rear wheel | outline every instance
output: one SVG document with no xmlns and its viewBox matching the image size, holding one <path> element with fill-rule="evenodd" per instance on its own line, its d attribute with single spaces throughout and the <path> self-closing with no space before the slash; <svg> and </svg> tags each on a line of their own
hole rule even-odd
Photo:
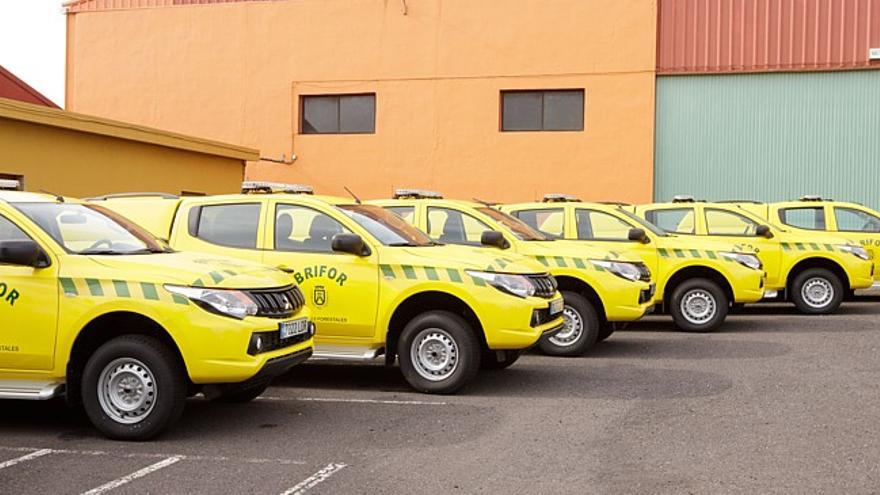
<svg viewBox="0 0 880 495">
<path fill-rule="evenodd" d="M 568 291 L 562 291 L 565 304 L 563 312 L 564 325 L 561 330 L 551 335 L 542 337 L 539 343 L 540 349 L 548 355 L 559 356 L 578 356 L 582 355 L 596 344 L 600 330 L 600 322 L 596 311 L 591 302 L 579 293 Z"/>
<path fill-rule="evenodd" d="M 614 323 L 609 322 L 605 322 L 601 327 L 598 333 L 597 338 L 597 343 L 602 342 L 611 336 L 615 331 Z"/>
<path fill-rule="evenodd" d="M 407 324 L 400 336 L 398 347 L 401 371 L 409 384 L 417 390 L 427 393 L 449 394 L 453 393 L 465 385 L 475 377 L 480 367 L 481 358 L 480 345 L 472 328 L 464 319 L 453 313 L 445 311 L 430 311 L 416 317 Z"/>
<path fill-rule="evenodd" d="M 522 354 L 522 351 L 516 350 L 507 350 L 495 351 L 489 350 L 484 352 L 481 361 L 481 368 L 485 370 L 499 370 L 507 368 L 516 362 Z"/>
<path fill-rule="evenodd" d="M 801 313 L 812 314 L 829 314 L 835 312 L 842 303 L 844 296 L 844 287 L 839 277 L 829 270 L 822 268 L 812 268 L 802 272 L 794 278 L 791 288 L 791 299 Z"/>
<path fill-rule="evenodd" d="M 102 433 L 111 438 L 123 440 L 146 440 L 155 436 L 178 420 L 184 410 L 187 388 L 185 371 L 174 351 L 155 338 L 142 335 L 126 335 L 109 341 L 97 349 L 88 360 L 83 371 L 82 388 L 83 406 L 90 420 Z"/>
<path fill-rule="evenodd" d="M 690 332 L 707 332 L 715 330 L 721 326 L 726 318 L 729 308 L 728 297 L 720 286 L 712 280 L 701 278 L 693 278 L 678 285 L 673 292 L 670 301 L 670 312 L 676 325 L 682 330 Z"/>
</svg>

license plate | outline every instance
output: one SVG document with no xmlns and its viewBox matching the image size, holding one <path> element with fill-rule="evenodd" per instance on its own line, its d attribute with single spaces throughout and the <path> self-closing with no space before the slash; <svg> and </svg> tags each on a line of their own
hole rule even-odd
<svg viewBox="0 0 880 495">
<path fill-rule="evenodd" d="M 549 307 L 550 315 L 556 315 L 562 312 L 564 308 L 564 301 L 562 298 L 551 301 Z"/>
<path fill-rule="evenodd" d="M 281 322 L 279 325 L 280 339 L 284 339 L 304 334 L 309 331 L 309 321 L 305 318 L 301 318 L 293 321 Z"/>
</svg>

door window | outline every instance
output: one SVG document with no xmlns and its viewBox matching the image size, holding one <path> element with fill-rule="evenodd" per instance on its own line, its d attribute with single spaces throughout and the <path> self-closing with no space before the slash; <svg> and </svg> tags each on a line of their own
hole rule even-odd
<svg viewBox="0 0 880 495">
<path fill-rule="evenodd" d="M 414 206 L 392 206 L 385 208 L 403 218 L 407 223 L 412 224 L 414 223 Z"/>
<path fill-rule="evenodd" d="M 452 209 L 432 207 L 428 209 L 428 235 L 442 243 L 480 245 L 482 233 L 486 231 L 492 230 L 488 225 L 470 215 Z"/>
<path fill-rule="evenodd" d="M 286 204 L 280 204 L 276 206 L 275 219 L 275 249 L 281 251 L 320 252 L 332 253 L 332 239 L 336 234 L 345 233 L 351 233 L 342 224 L 327 214 L 308 207 Z"/>
<path fill-rule="evenodd" d="M 525 210 L 516 212 L 513 215 L 533 228 L 551 236 L 559 238 L 564 237 L 564 210 L 561 208 L 550 208 L 546 209 Z"/>
<path fill-rule="evenodd" d="M 578 239 L 583 240 L 598 240 L 627 241 L 632 226 L 628 223 L 612 215 L 594 210 L 578 209 L 576 212 L 576 221 L 577 225 Z"/>
<path fill-rule="evenodd" d="M 0 242 L 5 241 L 23 241 L 30 240 L 29 236 L 22 231 L 19 227 L 3 216 L 0 216 Z"/>
<path fill-rule="evenodd" d="M 824 207 L 803 207 L 801 208 L 787 208 L 778 210 L 781 223 L 796 228 L 810 230 L 826 230 L 826 225 Z"/>
<path fill-rule="evenodd" d="M 195 236 L 207 242 L 223 246 L 250 249 L 255 249 L 257 245 L 257 237 L 261 205 L 257 203 L 242 204 L 208 205 L 200 207 L 200 211 Z"/>
<path fill-rule="evenodd" d="M 646 216 L 647 220 L 667 232 L 681 234 L 695 234 L 695 214 L 693 208 L 674 208 L 672 209 L 666 209 L 650 210 L 646 212 Z"/>
<path fill-rule="evenodd" d="M 757 228 L 759 224 L 740 214 L 733 212 L 723 210 L 711 209 L 706 209 L 705 214 L 707 225 L 707 231 L 709 235 L 746 236 L 753 236 L 757 235 Z"/>
<path fill-rule="evenodd" d="M 851 208 L 839 207 L 835 207 L 834 210 L 838 231 L 876 233 L 880 233 L 880 218 L 867 212 Z"/>
</svg>

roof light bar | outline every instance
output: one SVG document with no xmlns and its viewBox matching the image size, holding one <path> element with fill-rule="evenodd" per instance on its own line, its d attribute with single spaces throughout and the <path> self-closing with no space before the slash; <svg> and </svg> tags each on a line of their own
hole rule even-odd
<svg viewBox="0 0 880 495">
<path fill-rule="evenodd" d="M 396 189 L 393 195 L 393 199 L 443 199 L 443 195 L 441 193 L 434 191 L 419 189 Z"/>
<path fill-rule="evenodd" d="M 673 197 L 672 202 L 675 203 L 691 203 L 695 202 L 694 196 L 690 195 L 677 195 Z"/>
<path fill-rule="evenodd" d="M 0 190 L 10 190 L 17 191 L 21 189 L 21 185 L 20 181 L 13 179 L 0 179 Z"/>
<path fill-rule="evenodd" d="M 823 201 L 823 198 L 819 195 L 805 195 L 801 196 L 800 201 Z"/>
<path fill-rule="evenodd" d="M 300 194 L 314 194 L 314 189 L 310 186 L 299 184 L 292 184 L 276 182 L 260 181 L 246 181 L 242 183 L 242 193 L 277 193 Z"/>
<path fill-rule="evenodd" d="M 573 195 L 557 193 L 550 193 L 543 196 L 543 202 L 580 202 L 581 200 L 577 197 Z"/>
</svg>

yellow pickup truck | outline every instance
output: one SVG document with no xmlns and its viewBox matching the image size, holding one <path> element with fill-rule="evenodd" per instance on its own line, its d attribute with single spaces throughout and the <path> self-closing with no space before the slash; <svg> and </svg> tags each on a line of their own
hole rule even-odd
<svg viewBox="0 0 880 495">
<path fill-rule="evenodd" d="M 244 402 L 259 396 L 271 380 L 312 355 L 314 329 L 302 293 L 288 273 L 221 256 L 176 252 L 133 223 L 101 207 L 68 198 L 33 193 L 0 191 L 0 399 L 44 400 L 63 394 L 69 403 L 82 406 L 92 423 L 109 438 L 143 440 L 157 435 L 180 417 L 187 397 L 200 392 L 212 400 Z"/>
<path fill-rule="evenodd" d="M 650 271 L 641 261 L 625 257 L 611 251 L 564 245 L 536 231 L 524 223 L 492 206 L 475 202 L 443 199 L 437 192 L 409 189 L 396 191 L 395 199 L 369 201 L 392 211 L 427 233 L 436 241 L 449 244 L 481 247 L 490 253 L 516 253 L 536 260 L 557 279 L 565 301 L 565 328 L 555 335 L 549 335 L 540 341 L 540 348 L 547 354 L 565 356 L 581 355 L 612 334 L 616 324 L 633 321 L 642 317 L 652 306 L 654 287 Z"/>
<path fill-rule="evenodd" d="M 832 235 L 816 232 L 805 235 L 768 221 L 735 204 L 696 201 L 690 197 L 678 197 L 672 202 L 636 206 L 636 213 L 667 231 L 683 236 L 726 239 L 755 250 L 763 263 L 767 275 L 765 288 L 777 291 L 783 298 L 792 302 L 801 312 L 809 314 L 829 314 L 835 312 L 848 294 L 857 289 L 871 287 L 874 275 L 874 265 L 869 252 L 857 243 L 846 241 Z"/>
<path fill-rule="evenodd" d="M 519 256 L 487 252 L 471 247 L 440 245 L 390 212 L 378 207 L 340 198 L 313 195 L 311 188 L 287 184 L 252 182 L 243 185 L 247 194 L 186 198 L 163 196 L 95 198 L 95 203 L 129 217 L 178 249 L 227 255 L 264 263 L 289 271 L 303 289 L 317 326 L 315 357 L 367 361 L 383 356 L 389 365 L 399 360 L 401 371 L 411 387 L 426 393 L 453 393 L 473 379 L 480 368 L 503 368 L 514 363 L 522 351 L 534 345 L 542 335 L 556 333 L 562 326 L 563 301 L 545 267 Z"/>
<path fill-rule="evenodd" d="M 760 301 L 764 296 L 764 274 L 761 263 L 754 251 L 726 242 L 697 238 L 684 238 L 669 234 L 638 217 L 620 205 L 582 202 L 575 197 L 559 194 L 548 194 L 542 202 L 505 205 L 500 208 L 533 227 L 566 242 L 581 246 L 604 247 L 640 259 L 650 267 L 657 285 L 653 302 L 671 315 L 678 328 L 687 331 L 703 332 L 717 329 L 725 320 L 730 306 Z"/>
<path fill-rule="evenodd" d="M 783 226 L 795 233 L 808 236 L 818 232 L 832 236 L 845 243 L 859 244 L 871 253 L 874 263 L 874 288 L 880 288 L 880 212 L 859 203 L 836 201 L 813 195 L 808 195 L 796 200 L 771 203 L 762 203 L 754 201 L 739 201 L 731 202 L 757 215 L 766 221 Z"/>
</svg>

